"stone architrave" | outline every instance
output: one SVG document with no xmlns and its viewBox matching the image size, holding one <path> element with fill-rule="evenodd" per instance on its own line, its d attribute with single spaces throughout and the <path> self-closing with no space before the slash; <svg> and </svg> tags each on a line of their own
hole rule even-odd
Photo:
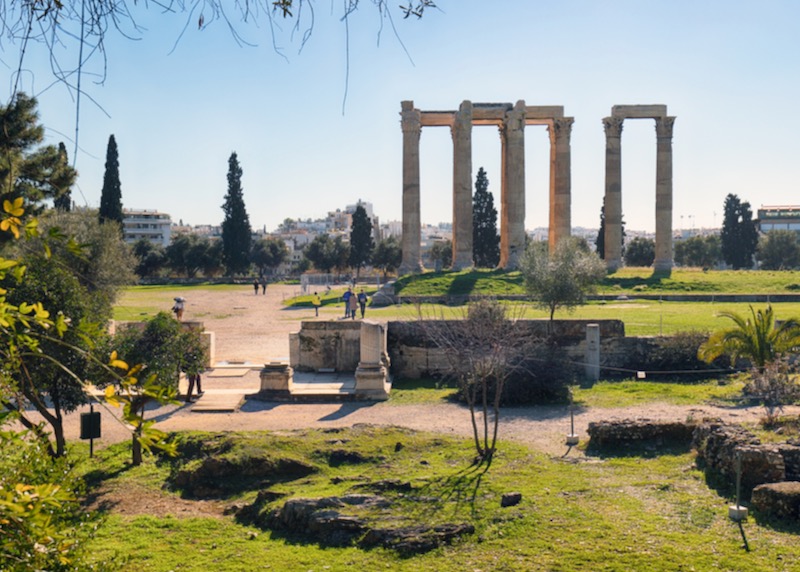
<svg viewBox="0 0 800 572">
<path fill-rule="evenodd" d="M 675 117 L 666 117 L 656 118 L 657 148 L 656 177 L 656 226 L 654 270 L 661 272 L 670 271 L 673 264 L 672 241 L 672 214 L 673 210 L 672 197 L 672 136 Z"/>
<path fill-rule="evenodd" d="M 525 230 L 524 226 L 525 210 L 525 150 L 524 139 L 525 117 L 525 102 L 520 100 L 506 113 L 500 128 L 502 147 L 501 218 L 501 250 L 499 267 L 506 269 L 518 268 L 519 260 L 525 248 Z"/>
<path fill-rule="evenodd" d="M 605 117 L 603 121 L 606 137 L 606 172 L 604 206 L 605 234 L 604 238 L 605 246 L 605 259 L 608 270 L 614 271 L 622 266 L 622 254 L 621 250 L 622 236 L 621 164 L 621 136 L 624 118 L 616 117 Z"/>
<path fill-rule="evenodd" d="M 571 164 L 570 141 L 571 130 L 574 119 L 570 117 L 564 118 L 555 118 L 548 127 L 551 142 L 550 187 L 549 249 L 552 253 L 560 240 L 571 235 Z"/>
<path fill-rule="evenodd" d="M 472 141 L 471 137 L 472 125 L 472 102 L 464 100 L 455 115 L 451 130 L 453 145 L 453 237 L 452 269 L 459 270 L 473 267 L 473 242 L 472 181 Z"/>
<path fill-rule="evenodd" d="M 421 114 L 419 110 L 414 108 L 413 101 L 402 101 L 401 106 L 401 126 L 403 134 L 403 174 L 402 223 L 403 231 L 401 243 L 402 253 L 402 261 L 399 270 L 400 274 L 416 273 L 422 271 L 420 249 L 421 235 L 419 143 L 421 131 Z"/>
</svg>

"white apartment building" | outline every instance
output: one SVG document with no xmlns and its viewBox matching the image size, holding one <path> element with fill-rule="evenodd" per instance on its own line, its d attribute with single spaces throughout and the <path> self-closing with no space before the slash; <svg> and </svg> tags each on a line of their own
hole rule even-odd
<svg viewBox="0 0 800 572">
<path fill-rule="evenodd" d="M 153 210 L 123 209 L 123 237 L 125 242 L 131 244 L 143 238 L 153 243 L 166 247 L 170 244 L 171 236 L 171 218 L 169 214 L 163 213 Z"/>
</svg>

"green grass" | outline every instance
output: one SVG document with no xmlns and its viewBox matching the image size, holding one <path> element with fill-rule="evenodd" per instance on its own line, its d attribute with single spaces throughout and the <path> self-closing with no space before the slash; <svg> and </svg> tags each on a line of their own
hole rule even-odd
<svg viewBox="0 0 800 572">
<path fill-rule="evenodd" d="M 654 275 L 651 268 L 623 268 L 605 278 L 599 286 L 598 293 L 603 294 L 714 294 L 773 294 L 797 292 L 800 287 L 800 271 L 704 271 L 694 268 L 674 269 L 669 277 Z M 479 295 L 525 295 L 523 279 L 519 272 L 508 272 L 493 270 L 472 270 L 457 272 L 434 272 L 404 276 L 397 281 L 396 291 L 399 296 Z"/>
<path fill-rule="evenodd" d="M 733 403 L 740 395 L 745 382 L 742 378 L 729 378 L 718 380 L 706 381 L 699 383 L 666 383 L 655 381 L 626 380 L 622 381 L 602 381 L 589 388 L 577 388 L 572 392 L 577 405 L 594 408 L 611 408 L 641 406 L 656 403 L 665 403 L 675 405 L 699 405 L 705 403 Z"/>
<path fill-rule="evenodd" d="M 752 551 L 744 552 L 738 528 L 727 519 L 727 500 L 708 488 L 690 453 L 652 457 L 595 457 L 584 463 L 549 457 L 512 443 L 503 442 L 488 472 L 470 467 L 473 451 L 469 441 L 391 428 L 360 428 L 335 432 L 306 431 L 285 435 L 262 433 L 238 436 L 251 446 L 260 441 L 266 454 L 273 455 L 288 451 L 315 465 L 319 471 L 305 478 L 271 485 L 270 490 L 293 496 L 312 497 L 365 491 L 358 485 L 394 477 L 411 483 L 415 490 L 404 497 L 383 492 L 395 501 L 386 515 L 394 523 L 471 522 L 477 527 L 475 535 L 424 555 L 402 557 L 389 550 L 320 546 L 315 540 L 239 524 L 232 517 L 126 516 L 110 513 L 90 547 L 98 561 L 116 553 L 128 555 L 127 571 L 279 570 L 398 570 L 402 571 L 525 570 L 745 570 L 752 571 L 792 570 L 800 556 L 797 524 L 776 528 L 752 518 L 744 525 Z M 149 495 L 175 495 L 168 491 L 169 464 L 147 461 L 148 467 L 124 471 L 108 478 L 107 486 L 135 483 L 140 471 L 145 474 Z M 329 466 L 321 453 L 333 447 L 362 451 L 372 459 L 364 464 Z M 511 508 L 500 508 L 500 495 L 512 491 L 522 492 L 522 504 Z M 101 453 L 96 463 L 101 467 L 123 453 L 121 445 Z M 237 502 L 254 497 L 255 491 L 241 492 Z"/>
</svg>

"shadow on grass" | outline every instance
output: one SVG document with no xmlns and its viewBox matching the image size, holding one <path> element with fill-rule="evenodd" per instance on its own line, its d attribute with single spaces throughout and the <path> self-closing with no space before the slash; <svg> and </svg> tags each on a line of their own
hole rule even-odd
<svg viewBox="0 0 800 572">
<path fill-rule="evenodd" d="M 471 295 L 477 281 L 481 274 L 474 272 L 469 272 L 467 273 L 460 273 L 455 276 L 447 290 L 447 296 L 456 296 Z"/>
<path fill-rule="evenodd" d="M 449 476 L 441 477 L 427 484 L 419 489 L 420 496 L 435 496 L 440 504 L 451 503 L 454 513 L 466 505 L 470 508 L 470 513 L 473 517 L 477 517 L 476 501 L 483 477 L 489 470 L 491 461 L 480 463 L 476 461 L 472 465 Z"/>
<path fill-rule="evenodd" d="M 636 457 L 648 459 L 666 456 L 679 456 L 690 452 L 692 447 L 690 442 L 650 443 L 634 443 L 627 445 L 619 445 L 611 447 L 594 447 L 590 441 L 586 449 L 587 456 L 593 456 L 601 459 L 608 458 Z"/>
</svg>

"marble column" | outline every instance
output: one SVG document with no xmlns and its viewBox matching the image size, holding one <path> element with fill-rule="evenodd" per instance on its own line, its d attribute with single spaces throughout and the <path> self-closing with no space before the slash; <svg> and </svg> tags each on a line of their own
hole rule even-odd
<svg viewBox="0 0 800 572">
<path fill-rule="evenodd" d="M 414 108 L 413 101 L 402 101 L 401 124 L 403 135 L 403 179 L 402 226 L 403 230 L 401 243 L 402 253 L 402 262 L 398 271 L 400 275 L 421 272 L 422 268 L 420 249 L 421 237 L 419 140 L 421 132 L 421 112 Z"/>
<path fill-rule="evenodd" d="M 471 142 L 472 120 L 472 103 L 464 100 L 455 114 L 451 130 L 453 145 L 453 235 L 452 269 L 457 270 L 473 267 L 473 223 L 472 200 L 472 146 Z"/>
<path fill-rule="evenodd" d="M 673 264 L 672 241 L 672 142 L 673 126 L 675 117 L 656 117 L 657 149 L 656 176 L 656 226 L 654 270 L 660 272 L 670 272 Z"/>
<path fill-rule="evenodd" d="M 573 118 L 555 118 L 548 127 L 551 142 L 550 181 L 550 215 L 548 239 L 550 253 L 554 252 L 556 246 L 559 241 L 571 235 L 571 162 L 570 139 Z"/>
<path fill-rule="evenodd" d="M 605 235 L 604 233 L 605 257 L 606 265 L 609 271 L 614 271 L 622 266 L 621 246 L 622 240 L 622 211 L 621 188 L 621 136 L 624 118 L 616 117 L 608 117 L 603 119 L 606 137 L 606 172 L 604 206 Z"/>
<path fill-rule="evenodd" d="M 501 126 L 503 176 L 501 194 L 501 250 L 499 267 L 506 269 L 516 269 L 525 247 L 525 153 L 524 138 L 525 116 L 525 102 L 520 100 L 506 113 Z"/>
</svg>

